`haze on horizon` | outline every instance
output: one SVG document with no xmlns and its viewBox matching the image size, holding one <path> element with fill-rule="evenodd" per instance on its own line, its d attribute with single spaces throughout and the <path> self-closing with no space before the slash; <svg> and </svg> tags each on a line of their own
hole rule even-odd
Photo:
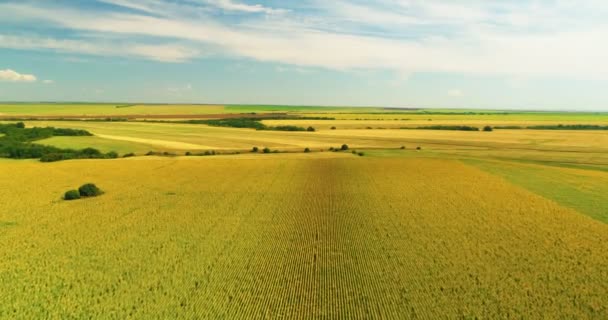
<svg viewBox="0 0 608 320">
<path fill-rule="evenodd" d="M 608 3 L 600 0 L 569 1 L 475 0 L 453 2 L 434 0 L 339 0 L 333 1 L 311 0 L 296 1 L 262 0 L 161 0 L 23 1 L 9 0 L 0 2 L 0 101 L 99 101 L 252 104 L 330 105 L 607 111 L 608 43 Z"/>
</svg>

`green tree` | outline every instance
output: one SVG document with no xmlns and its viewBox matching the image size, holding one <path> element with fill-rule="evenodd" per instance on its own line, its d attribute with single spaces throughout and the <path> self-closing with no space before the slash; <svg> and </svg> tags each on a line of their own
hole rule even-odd
<svg viewBox="0 0 608 320">
<path fill-rule="evenodd" d="M 82 185 L 78 190 L 78 191 L 81 197 L 93 197 L 101 195 L 103 193 L 96 185 L 91 183 L 89 183 Z"/>
<path fill-rule="evenodd" d="M 64 200 L 74 200 L 79 199 L 81 198 L 80 193 L 76 190 L 70 190 L 66 192 L 64 196 Z"/>
</svg>

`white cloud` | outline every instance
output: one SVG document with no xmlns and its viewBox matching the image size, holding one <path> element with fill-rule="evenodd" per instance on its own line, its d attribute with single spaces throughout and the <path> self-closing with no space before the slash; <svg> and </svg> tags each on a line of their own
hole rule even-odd
<svg viewBox="0 0 608 320">
<path fill-rule="evenodd" d="M 608 43 L 604 39 L 608 31 L 608 23 L 600 16 L 608 11 L 608 4 L 593 0 L 574 6 L 567 1 L 558 1 L 554 4 L 509 4 L 497 1 L 470 0 L 465 4 L 439 1 L 379 0 L 367 3 L 344 0 L 323 5 L 316 1 L 316 9 L 324 11 L 312 20 L 303 13 L 290 12 L 289 17 L 267 17 L 239 22 L 227 22 L 211 16 L 197 18 L 184 12 L 184 6 L 165 11 L 158 9 L 175 3 L 155 0 L 136 2 L 129 0 L 104 0 L 154 14 L 154 16 L 103 11 L 94 13 L 63 7 L 37 7 L 26 4 L 0 4 L 0 17 L 14 17 L 24 21 L 38 21 L 102 37 L 72 40 L 19 36 L 0 36 L 0 47 L 22 49 L 38 49 L 109 56 L 129 56 L 169 62 L 184 62 L 205 54 L 227 55 L 302 67 L 319 67 L 342 70 L 385 69 L 407 74 L 418 72 L 441 72 L 474 74 L 600 76 L 608 75 L 608 64 L 604 62 L 608 53 Z M 261 12 L 269 13 L 276 9 L 224 0 L 205 0 L 222 10 L 254 13 Z M 369 25 L 383 31 L 374 33 L 362 28 Z M 349 29 L 342 26 L 342 20 L 356 25 Z M 139 42 L 143 39 L 155 39 L 153 44 Z M 204 10 L 198 5 L 191 10 Z M 101 35 L 112 35 L 106 40 Z"/>
<path fill-rule="evenodd" d="M 210 4 L 215 6 L 221 9 L 229 11 L 236 11 L 252 13 L 258 13 L 275 14 L 286 13 L 288 10 L 281 9 L 277 9 L 266 7 L 260 4 L 251 5 L 242 3 L 235 2 L 231 0 L 205 0 Z"/>
<path fill-rule="evenodd" d="M 21 74 L 13 70 L 9 69 L 4 69 L 6 70 L 0 70 L 0 81 L 15 82 L 34 82 L 37 80 L 36 76 L 35 76 L 31 74 Z"/>
<path fill-rule="evenodd" d="M 42 83 L 45 84 L 52 84 L 56 83 L 52 80 L 51 80 L 45 79 L 47 80 L 43 80 Z"/>
<path fill-rule="evenodd" d="M 36 49 L 50 50 L 67 53 L 75 53 L 105 56 L 116 56 L 139 57 L 151 60 L 166 62 L 184 62 L 199 55 L 199 51 L 181 45 L 171 44 L 163 44 L 155 45 L 113 41 L 101 38 L 101 39 L 94 38 L 75 40 L 68 40 L 45 37 L 19 37 L 0 34 L 0 48 L 21 49 L 31 50 Z M 71 62 L 86 62 L 86 60 L 81 58 L 67 57 Z"/>
<path fill-rule="evenodd" d="M 464 95 L 464 93 L 459 89 L 451 89 L 446 93 L 451 97 L 460 97 Z"/>
</svg>

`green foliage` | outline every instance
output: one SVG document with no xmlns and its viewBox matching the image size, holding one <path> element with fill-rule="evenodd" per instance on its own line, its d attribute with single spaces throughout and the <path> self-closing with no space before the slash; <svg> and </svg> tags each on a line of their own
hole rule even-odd
<svg viewBox="0 0 608 320">
<path fill-rule="evenodd" d="M 263 130 L 282 131 L 310 131 L 303 127 L 301 127 L 290 125 L 282 125 L 284 126 L 280 126 L 270 127 L 267 126 L 263 129 L 257 129 L 259 130 Z"/>
<path fill-rule="evenodd" d="M 264 130 L 268 127 L 256 119 L 244 118 L 233 118 L 231 119 L 224 119 L 202 120 L 190 120 L 186 122 L 188 123 L 205 124 L 211 126 L 222 127 L 245 128 L 250 128 L 260 130 Z"/>
<path fill-rule="evenodd" d="M 314 127 L 310 126 L 307 128 L 308 133 L 309 132 L 315 132 L 316 131 Z"/>
<path fill-rule="evenodd" d="M 96 185 L 91 183 L 89 183 L 82 185 L 78 190 L 78 191 L 81 197 L 94 197 L 103 194 L 103 193 Z"/>
<path fill-rule="evenodd" d="M 494 129 L 490 126 L 485 126 L 483 129 L 484 132 L 492 132 L 493 130 Z"/>
<path fill-rule="evenodd" d="M 252 150 L 253 153 L 257 153 L 259 150 L 260 149 L 256 146 L 257 147 L 253 147 Z"/>
<path fill-rule="evenodd" d="M 304 151 L 306 153 L 310 153 L 310 151 L 311 153 L 310 148 L 305 148 Z"/>
<path fill-rule="evenodd" d="M 346 144 L 344 144 L 342 145 L 340 150 L 344 151 L 349 150 L 349 146 Z"/>
<path fill-rule="evenodd" d="M 479 128 L 470 126 L 456 126 L 440 125 L 437 125 L 433 126 L 428 126 L 418 127 L 414 129 L 429 130 L 444 130 L 463 131 L 479 131 Z M 411 128 L 401 128 L 404 129 L 413 129 Z"/>
<path fill-rule="evenodd" d="M 68 190 L 64 195 L 64 200 L 74 200 L 79 199 L 81 198 L 80 194 L 78 190 Z"/>
<path fill-rule="evenodd" d="M 133 157 L 136 155 L 133 153 L 126 153 L 128 154 L 124 154 L 123 157 L 124 158 Z"/>
<path fill-rule="evenodd" d="M 32 142 L 54 136 L 91 136 L 92 134 L 85 130 L 81 130 L 58 128 L 49 127 L 41 128 L 40 127 L 26 128 L 22 121 L 14 124 L 0 124 L 0 133 L 4 134 L 0 139 L 0 157 L 22 159 L 40 158 L 44 162 L 48 162 L 68 159 L 81 158 L 103 158 L 108 157 L 96 150 L 90 148 L 81 150 L 63 149 L 51 146 L 40 145 Z"/>
<path fill-rule="evenodd" d="M 540 130 L 608 130 L 608 126 L 592 125 L 585 125 L 581 124 L 573 125 L 564 125 L 561 124 L 557 125 L 546 125 L 528 126 L 527 129 Z"/>
<path fill-rule="evenodd" d="M 263 153 L 269 153 L 272 151 L 267 147 L 263 149 Z"/>
<path fill-rule="evenodd" d="M 336 130 L 336 128 L 337 127 L 333 126 L 332 125 L 331 130 Z"/>
</svg>

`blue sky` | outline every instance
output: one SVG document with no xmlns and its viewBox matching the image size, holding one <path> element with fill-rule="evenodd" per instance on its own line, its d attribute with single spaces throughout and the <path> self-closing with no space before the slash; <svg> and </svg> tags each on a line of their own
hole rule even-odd
<svg viewBox="0 0 608 320">
<path fill-rule="evenodd" d="M 326 105 L 354 105 L 423 107 L 594 110 L 608 110 L 608 80 L 608 2 L 601 0 L 574 1 L 562 0 L 473 0 L 451 1 L 429 0 L 302 0 L 298 1 L 196 0 L 63 0 L 47 1 L 0 1 L 0 101 L 96 101 Z"/>
</svg>

